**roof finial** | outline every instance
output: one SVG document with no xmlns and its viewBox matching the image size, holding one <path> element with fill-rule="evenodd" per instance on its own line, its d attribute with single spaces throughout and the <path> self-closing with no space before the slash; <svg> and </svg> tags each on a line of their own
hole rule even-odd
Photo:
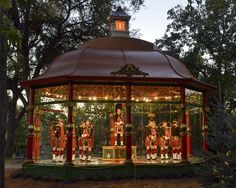
<svg viewBox="0 0 236 188">
<path fill-rule="evenodd" d="M 118 36 L 129 37 L 129 21 L 131 17 L 120 7 L 122 6 L 118 6 L 117 10 L 115 12 L 111 14 L 110 19 L 110 28 L 111 36 Z"/>
</svg>

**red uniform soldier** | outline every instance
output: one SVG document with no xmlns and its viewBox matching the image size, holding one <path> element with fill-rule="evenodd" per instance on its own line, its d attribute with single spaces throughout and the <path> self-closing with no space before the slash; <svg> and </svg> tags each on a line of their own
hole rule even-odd
<svg viewBox="0 0 236 188">
<path fill-rule="evenodd" d="M 149 115 L 148 113 L 149 121 L 149 122 L 147 126 L 145 127 L 148 128 L 150 130 L 150 134 L 147 136 L 146 137 L 145 143 L 146 147 L 146 159 L 149 160 L 151 159 L 155 160 L 157 156 L 158 139 L 157 130 L 158 128 L 156 124 L 156 120 L 155 122 L 154 119 L 155 115 L 151 113 Z"/>
<path fill-rule="evenodd" d="M 122 111 L 122 104 L 117 104 L 116 107 L 116 113 L 114 117 L 115 118 L 114 120 L 115 124 L 114 131 L 115 141 L 114 145 L 115 145 L 119 144 L 117 142 L 118 134 L 120 137 L 120 145 L 123 146 L 124 144 L 124 119 L 121 109 Z"/>
<path fill-rule="evenodd" d="M 180 127 L 178 121 L 173 121 L 171 130 L 172 138 L 171 136 L 172 144 L 172 151 L 173 159 L 176 160 L 176 159 L 181 160 L 181 144 Z"/>
<path fill-rule="evenodd" d="M 161 159 L 169 159 L 168 152 L 169 146 L 169 142 L 171 135 L 171 130 L 170 125 L 167 121 L 163 121 L 159 129 L 159 133 L 160 139 L 159 137 L 160 143 L 160 147 Z"/>
<path fill-rule="evenodd" d="M 53 162 L 63 162 L 64 154 L 65 142 L 64 125 L 62 121 L 58 121 L 56 125 L 52 127 L 51 126 L 50 133 L 51 143 L 53 158 Z"/>
<path fill-rule="evenodd" d="M 87 122 L 81 122 L 83 123 L 79 126 L 82 128 L 82 133 L 78 141 L 79 145 L 79 149 L 80 157 L 81 160 L 91 160 L 92 150 L 92 148 L 94 144 L 94 124 L 89 120 L 85 121 Z M 88 148 L 88 158 L 86 154 Z"/>
</svg>

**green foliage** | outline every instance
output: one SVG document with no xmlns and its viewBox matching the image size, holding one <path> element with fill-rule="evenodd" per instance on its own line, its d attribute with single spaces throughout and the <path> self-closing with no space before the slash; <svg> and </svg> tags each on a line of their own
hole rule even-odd
<svg viewBox="0 0 236 188">
<path fill-rule="evenodd" d="M 236 119 L 235 115 L 229 114 L 220 106 L 217 107 L 215 115 L 209 118 L 209 124 L 207 138 L 207 142 L 209 145 L 209 151 L 205 152 L 203 156 L 205 160 L 205 163 L 199 167 L 196 171 L 200 179 L 206 187 L 236 187 L 236 149 Z"/>
<path fill-rule="evenodd" d="M 200 179 L 206 187 L 236 187 L 236 141 L 236 131 L 235 102 L 236 76 L 236 56 L 235 52 L 236 48 L 236 1 L 232 0 L 188 0 L 188 3 L 185 7 L 177 6 L 168 11 L 169 19 L 173 21 L 168 25 L 165 36 L 161 39 L 155 41 L 157 45 L 171 55 L 183 60 L 192 73 L 199 79 L 205 82 L 218 86 L 218 91 L 214 92 L 214 96 L 222 105 L 213 110 L 216 113 L 209 119 L 207 141 L 209 145 L 209 151 L 203 154 L 205 162 L 196 172 Z M 210 103 L 212 102 L 212 98 L 210 98 Z"/>
<path fill-rule="evenodd" d="M 0 29 L 0 35 L 3 34 L 5 34 L 8 41 L 16 43 L 19 43 L 20 41 L 21 35 L 19 31 L 19 30 L 16 29 L 13 22 L 9 17 L 6 10 L 9 10 L 11 7 L 11 1 L 7 0 L 1 0 L 0 3 L 0 9 L 1 7 L 3 11 L 4 9 L 4 14 L 2 18 L 2 27 Z"/>
<path fill-rule="evenodd" d="M 11 6 L 11 1 L 9 0 L 0 0 L 0 7 L 2 7 L 4 9 L 9 9 Z"/>
<path fill-rule="evenodd" d="M 173 20 L 168 26 L 165 35 L 162 39 L 156 40 L 156 44 L 162 49 L 171 55 L 181 59 L 185 62 L 187 66 L 197 78 L 203 81 L 219 87 L 219 90 L 215 92 L 215 97 L 217 97 L 219 92 L 222 97 L 222 101 L 227 107 L 229 111 L 233 111 L 235 103 L 233 97 L 234 91 L 236 87 L 236 63 L 235 65 L 236 55 L 235 53 L 236 49 L 236 2 L 232 0 L 188 0 L 188 3 L 185 7 L 177 6 L 168 11 L 168 19 Z"/>
<path fill-rule="evenodd" d="M 3 17 L 3 27 L 1 31 L 0 29 L 0 34 L 3 33 L 5 33 L 7 38 L 9 41 L 19 43 L 21 38 L 22 37 L 20 32 L 14 27 L 12 20 L 10 20 L 6 15 L 4 16 Z"/>
</svg>

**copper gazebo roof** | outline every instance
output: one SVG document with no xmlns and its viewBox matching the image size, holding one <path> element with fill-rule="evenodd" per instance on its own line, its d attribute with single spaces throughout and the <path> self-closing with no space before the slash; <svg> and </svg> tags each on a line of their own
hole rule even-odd
<svg viewBox="0 0 236 188">
<path fill-rule="evenodd" d="M 104 37 L 91 40 L 80 46 L 77 50 L 66 53 L 54 59 L 47 70 L 41 75 L 33 79 L 22 81 L 21 85 L 29 87 L 43 87 L 47 86 L 67 83 L 72 81 L 75 82 L 108 82 L 113 83 L 120 82 L 141 83 L 143 84 L 148 83 L 172 85 L 180 85 L 202 91 L 213 89 L 214 87 L 199 81 L 195 78 L 181 61 L 166 54 L 157 48 L 151 43 L 143 40 L 125 37 Z"/>
</svg>

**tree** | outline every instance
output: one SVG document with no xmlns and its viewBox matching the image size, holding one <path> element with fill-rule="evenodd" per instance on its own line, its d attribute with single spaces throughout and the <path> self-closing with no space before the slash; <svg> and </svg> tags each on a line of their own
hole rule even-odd
<svg viewBox="0 0 236 188">
<path fill-rule="evenodd" d="M 236 177 L 235 171 L 236 167 L 235 139 L 236 139 L 235 99 L 236 79 L 236 56 L 235 52 L 236 48 L 236 0 L 188 0 L 187 6 L 183 7 L 179 5 L 168 11 L 169 18 L 173 21 L 168 25 L 165 36 L 161 39 L 156 41 L 157 45 L 168 53 L 184 60 L 186 64 L 196 77 L 205 82 L 218 86 L 214 96 L 219 102 L 219 106 L 213 110 L 214 114 L 209 115 L 207 142 L 210 150 L 203 155 L 205 162 L 197 171 L 200 178 L 206 187 L 212 186 L 215 187 L 235 187 Z"/>
<path fill-rule="evenodd" d="M 8 43 L 11 41 L 9 40 L 14 41 L 15 38 L 16 40 L 16 31 L 14 27 L 12 27 L 11 22 L 8 18 L 7 11 L 10 7 L 10 2 L 8 1 L 0 1 L 0 81 L 0 133 L 0 183 L 0 187 L 4 187 L 5 185 L 4 175 L 5 165 L 5 150 L 6 142 L 5 138 L 6 138 L 7 116 L 6 112 L 7 110 L 7 61 L 8 47 Z"/>
<path fill-rule="evenodd" d="M 200 167 L 196 169 L 196 173 L 202 182 L 206 187 L 236 187 L 236 149 L 236 119 L 235 115 L 230 114 L 225 111 L 223 105 L 218 105 L 214 115 L 209 119 L 208 127 L 207 142 L 209 145 L 209 151 L 205 151 L 203 155 L 205 161 Z"/>
<path fill-rule="evenodd" d="M 233 0 L 188 0 L 186 7 L 177 6 L 168 11 L 168 18 L 173 21 L 168 25 L 165 36 L 161 40 L 156 40 L 156 44 L 161 48 L 176 57 L 184 60 L 186 64 L 196 77 L 205 82 L 218 86 L 218 91 L 215 92 L 215 97 L 217 97 L 219 92 L 221 92 L 222 99 L 221 103 L 226 105 L 228 109 L 231 113 L 234 109 L 235 104 L 236 74 L 236 56 L 235 52 L 236 48 L 236 2 Z"/>
<path fill-rule="evenodd" d="M 8 128 L 7 133 L 8 133 L 7 148 L 7 156 L 11 157 L 14 150 L 14 145 L 15 131 L 20 121 L 26 112 L 28 100 L 24 95 L 23 88 L 18 87 L 20 80 L 25 80 L 33 78 L 39 75 L 55 57 L 67 51 L 73 50 L 79 46 L 83 42 L 93 38 L 108 35 L 108 18 L 114 5 L 123 2 L 120 0 L 105 0 L 93 1 L 83 0 L 77 1 L 71 0 L 49 1 L 31 0 L 33 1 L 12 0 L 12 7 L 9 11 L 9 14 L 14 22 L 14 26 L 19 30 L 22 35 L 22 40 L 21 45 L 11 45 L 9 54 L 14 54 L 15 56 L 11 58 L 8 58 L 8 89 L 12 91 L 12 96 L 9 102 L 9 111 Z M 136 10 L 143 4 L 143 0 L 136 1 L 130 0 L 130 4 L 133 9 Z M 18 99 L 22 101 L 23 105 L 17 112 L 16 108 Z M 28 91 L 26 89 L 26 95 L 28 95 Z"/>
<path fill-rule="evenodd" d="M 6 125 L 6 121 L 7 117 L 5 112 L 6 110 L 7 103 L 5 102 L 7 101 L 6 84 L 7 80 L 6 75 L 6 61 L 7 57 L 6 42 L 6 36 L 1 31 L 0 36 L 0 81 L 1 79 L 0 86 L 0 149 L 0 187 L 4 187 L 4 179 L 5 159 L 5 139 Z M 3 28 L 3 24 L 4 10 L 1 6 L 0 8 L 0 28 Z"/>
</svg>

